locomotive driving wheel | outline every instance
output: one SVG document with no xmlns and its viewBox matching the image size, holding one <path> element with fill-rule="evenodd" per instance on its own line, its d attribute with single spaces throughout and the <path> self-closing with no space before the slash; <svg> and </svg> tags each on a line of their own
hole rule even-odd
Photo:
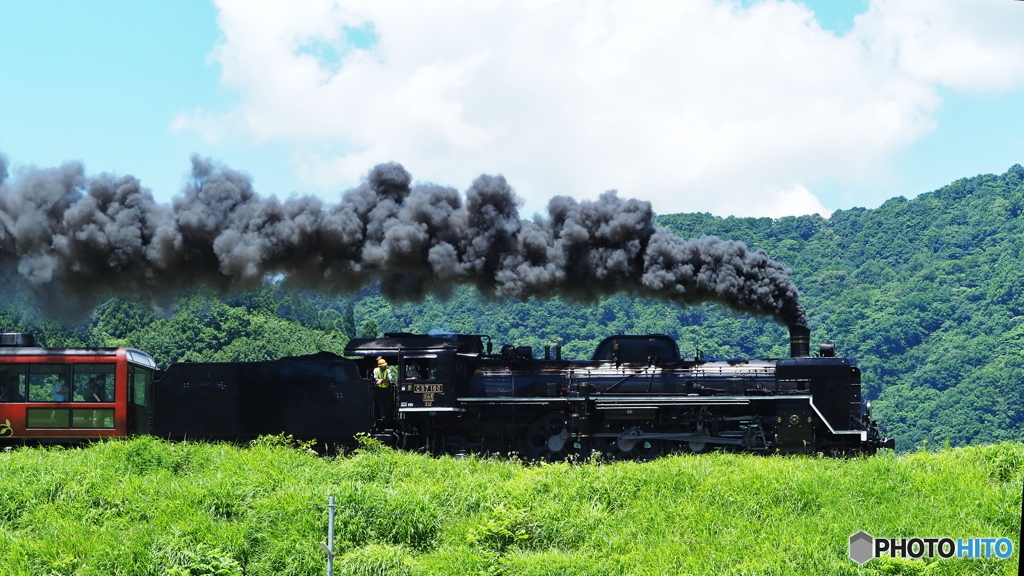
<svg viewBox="0 0 1024 576">
<path fill-rule="evenodd" d="M 644 438 L 645 435 L 654 431 L 654 427 L 646 425 L 627 425 L 605 421 L 597 431 L 603 435 L 598 438 L 601 451 L 609 459 L 628 459 L 649 460 L 663 455 L 665 446 L 661 440 Z"/>
<path fill-rule="evenodd" d="M 702 453 L 711 449 L 711 444 L 702 440 L 691 440 L 685 445 L 692 453 Z M 704 423 L 699 423 L 695 430 L 695 435 L 704 438 L 710 438 L 712 435 Z"/>
<path fill-rule="evenodd" d="M 619 457 L 620 448 L 618 444 L 618 438 L 610 434 L 619 434 L 623 431 L 621 426 L 605 420 L 597 429 L 594 444 L 595 450 L 599 451 L 604 458 L 614 459 Z"/>
<path fill-rule="evenodd" d="M 640 439 L 636 441 L 632 449 L 632 453 L 633 457 L 639 460 L 650 460 L 658 457 L 664 455 L 666 447 L 663 440 L 649 439 Z M 645 426 L 641 427 L 634 427 L 626 433 L 632 434 L 637 433 L 645 434 L 657 431 L 654 426 Z"/>
<path fill-rule="evenodd" d="M 577 454 L 581 452 L 580 438 L 574 438 L 570 431 L 568 414 L 552 413 L 543 416 L 536 420 L 527 427 L 523 443 L 523 453 L 529 459 L 533 460 L 554 461 L 561 460 L 572 454 Z"/>
</svg>

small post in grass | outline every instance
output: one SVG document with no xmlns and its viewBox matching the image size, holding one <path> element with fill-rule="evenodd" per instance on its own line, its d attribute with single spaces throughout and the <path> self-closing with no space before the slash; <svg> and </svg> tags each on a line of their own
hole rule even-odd
<svg viewBox="0 0 1024 576">
<path fill-rule="evenodd" d="M 320 543 L 327 555 L 327 576 L 333 576 L 333 560 L 334 522 L 335 510 L 334 497 L 330 496 L 328 505 L 329 511 L 328 534 L 327 542 L 322 542 Z"/>
</svg>

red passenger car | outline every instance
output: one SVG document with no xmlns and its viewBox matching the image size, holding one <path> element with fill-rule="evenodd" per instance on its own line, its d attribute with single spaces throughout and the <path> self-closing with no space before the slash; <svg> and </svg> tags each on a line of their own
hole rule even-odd
<svg viewBox="0 0 1024 576">
<path fill-rule="evenodd" d="M 32 441 L 63 442 L 102 437 L 119 437 L 149 433 L 148 401 L 156 364 L 148 354 L 131 348 L 35 348 L 32 335 L 17 333 L 0 333 L 0 440 L 6 443 Z"/>
</svg>

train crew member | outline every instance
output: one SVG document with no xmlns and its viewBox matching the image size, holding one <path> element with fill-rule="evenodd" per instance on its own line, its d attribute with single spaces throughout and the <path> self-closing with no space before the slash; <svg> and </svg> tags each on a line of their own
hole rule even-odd
<svg viewBox="0 0 1024 576">
<path fill-rule="evenodd" d="M 411 380 L 412 379 L 418 379 L 422 377 L 419 368 L 417 364 L 411 362 L 407 364 L 406 371 L 406 378 Z"/>
<path fill-rule="evenodd" d="M 377 357 L 377 368 L 374 369 L 374 377 L 375 385 L 380 388 L 388 388 L 391 384 L 389 376 L 389 367 L 386 360 L 382 357 Z"/>
<path fill-rule="evenodd" d="M 393 392 L 391 388 L 390 370 L 387 361 L 382 357 L 377 357 L 377 366 L 373 371 L 373 375 L 375 386 L 375 398 L 377 417 L 378 421 L 390 419 L 393 411 Z"/>
</svg>

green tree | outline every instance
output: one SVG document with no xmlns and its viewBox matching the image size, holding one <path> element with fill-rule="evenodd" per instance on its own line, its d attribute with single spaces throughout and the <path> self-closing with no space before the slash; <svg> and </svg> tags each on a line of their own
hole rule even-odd
<svg viewBox="0 0 1024 576">
<path fill-rule="evenodd" d="M 361 330 L 363 338 L 376 338 L 378 335 L 378 328 L 376 322 L 372 320 L 367 320 L 363 325 Z"/>
</svg>

